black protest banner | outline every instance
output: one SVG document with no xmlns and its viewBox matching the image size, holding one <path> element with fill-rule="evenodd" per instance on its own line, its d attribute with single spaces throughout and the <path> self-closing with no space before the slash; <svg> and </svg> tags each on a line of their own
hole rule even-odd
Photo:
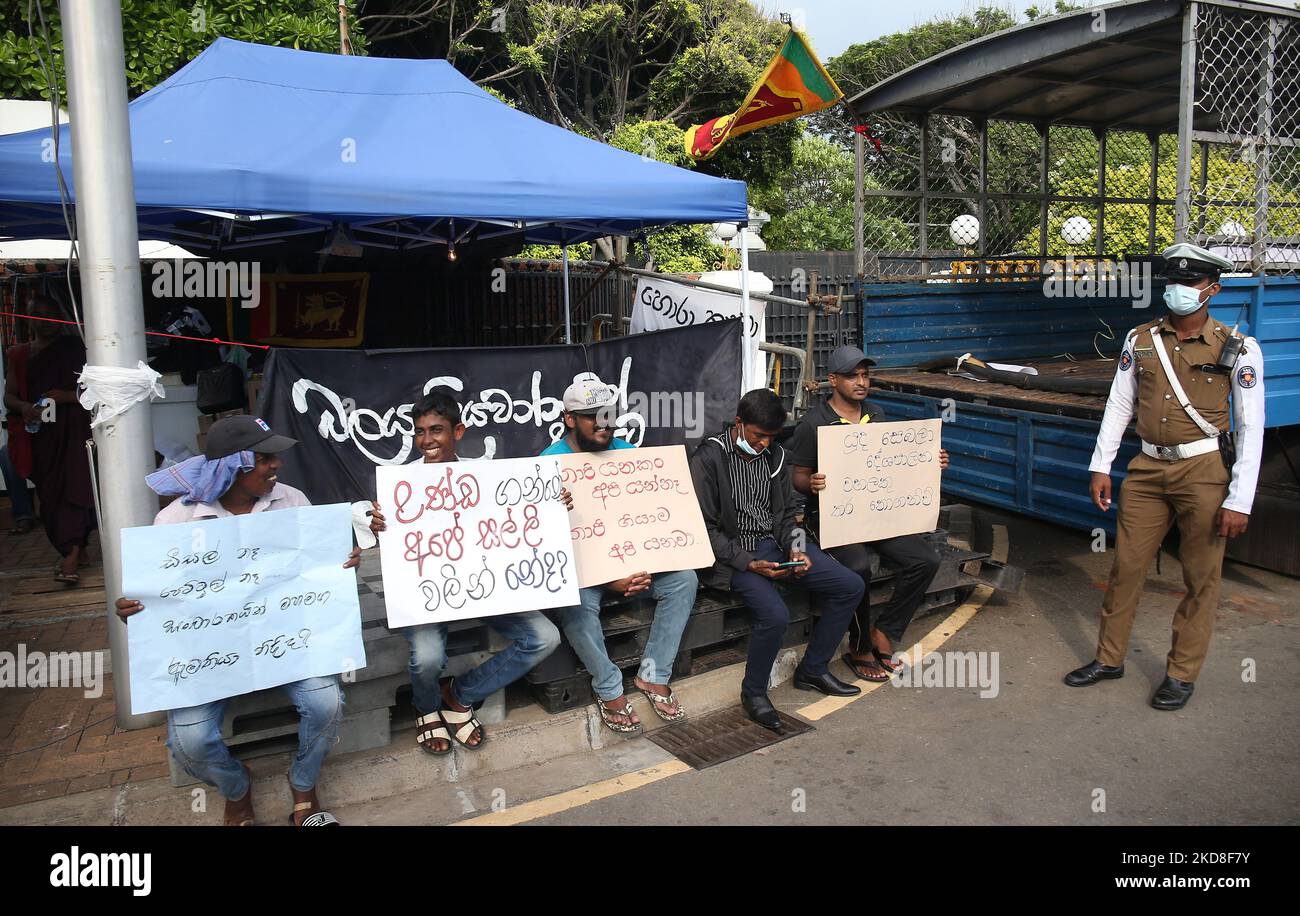
<svg viewBox="0 0 1300 916">
<path fill-rule="evenodd" d="M 304 491 L 315 504 L 374 499 L 375 466 L 405 464 L 415 459 L 410 408 L 425 391 L 442 384 L 455 391 L 467 432 L 456 449 L 462 459 L 533 456 L 564 435 L 561 397 L 575 377 L 589 370 L 620 391 L 617 435 L 636 445 L 656 446 L 694 443 L 733 418 L 740 393 L 740 321 L 732 320 L 616 338 L 594 344 L 527 347 L 328 351 L 273 348 L 266 363 L 259 413 L 274 430 L 299 440 L 299 445 L 282 454 L 281 480 Z"/>
</svg>

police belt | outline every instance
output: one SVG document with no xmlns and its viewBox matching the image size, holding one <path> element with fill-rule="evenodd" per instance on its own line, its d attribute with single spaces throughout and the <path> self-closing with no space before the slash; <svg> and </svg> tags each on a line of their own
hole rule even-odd
<svg viewBox="0 0 1300 916">
<path fill-rule="evenodd" d="M 1164 446 L 1154 445 L 1145 441 L 1141 443 L 1143 453 L 1153 458 L 1166 461 L 1177 461 L 1219 450 L 1218 436 L 1215 436 L 1189 443 L 1173 446 Z"/>
</svg>

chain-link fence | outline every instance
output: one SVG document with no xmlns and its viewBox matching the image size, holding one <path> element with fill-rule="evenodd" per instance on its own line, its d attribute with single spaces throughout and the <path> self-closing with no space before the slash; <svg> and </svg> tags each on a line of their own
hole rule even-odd
<svg viewBox="0 0 1300 916">
<path fill-rule="evenodd" d="M 1189 237 L 1214 247 L 1248 270 L 1293 275 L 1300 273 L 1300 20 L 1215 5 L 1201 4 L 1196 21 L 1197 74 L 1195 102 L 1197 130 L 1192 134 L 1194 140 Z"/>
<path fill-rule="evenodd" d="M 1179 144 L 1178 135 L 1072 125 L 883 111 L 872 115 L 866 165 L 863 193 L 864 274 L 872 281 L 915 281 L 942 278 L 954 282 L 1037 278 L 1072 259 L 1080 266 L 1107 266 L 1158 253 L 1175 240 Z M 1242 271 L 1300 274 L 1300 20 L 1290 16 L 1201 3 L 1196 18 L 1195 125 L 1190 180 L 1188 237 L 1235 261 Z"/>
</svg>

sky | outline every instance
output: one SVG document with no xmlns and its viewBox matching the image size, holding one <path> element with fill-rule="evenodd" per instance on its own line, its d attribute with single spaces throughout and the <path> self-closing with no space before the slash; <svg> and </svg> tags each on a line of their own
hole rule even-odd
<svg viewBox="0 0 1300 916">
<path fill-rule="evenodd" d="M 949 15 L 972 12 L 980 6 L 994 6 L 1014 12 L 1018 20 L 1023 21 L 1024 8 L 1035 5 L 1041 9 L 1054 7 L 1054 0 L 992 0 L 982 3 L 971 0 L 751 0 L 754 5 L 768 13 L 787 12 L 798 22 L 800 10 L 804 21 L 802 28 L 809 36 L 819 57 L 824 60 L 839 54 L 852 44 L 865 42 L 889 34 L 905 30 L 940 15 Z M 1274 5 L 1291 7 L 1291 0 L 1278 0 Z"/>
</svg>

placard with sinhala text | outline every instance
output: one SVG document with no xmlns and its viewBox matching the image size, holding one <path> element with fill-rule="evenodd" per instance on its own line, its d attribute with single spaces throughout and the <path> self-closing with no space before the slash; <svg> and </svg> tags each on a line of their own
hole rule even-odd
<svg viewBox="0 0 1300 916">
<path fill-rule="evenodd" d="M 342 568 L 352 547 L 351 508 L 344 504 L 278 510 L 176 524 L 122 529 L 123 594 L 140 601 L 145 608 L 130 618 L 128 628 L 132 714 L 189 707 L 299 680 L 359 669 L 366 665 L 355 570 Z"/>
<path fill-rule="evenodd" d="M 684 447 L 670 446 L 560 455 L 564 484 L 574 497 L 570 520 L 580 586 L 585 587 L 609 583 L 638 572 L 663 572 L 708 567 L 715 561 L 690 474 Z"/>
<path fill-rule="evenodd" d="M 527 458 L 382 466 L 376 469 L 378 499 L 388 527 L 379 536 L 385 601 L 390 628 L 576 605 L 580 601 L 566 509 L 561 499 L 560 465 L 554 456 Z"/>
<path fill-rule="evenodd" d="M 819 495 L 819 544 L 826 548 L 930 531 L 937 525 L 940 497 L 940 474 L 941 420 L 927 419 L 861 424 L 829 425 L 818 428 L 817 471 L 826 475 L 827 486 Z"/>
</svg>

